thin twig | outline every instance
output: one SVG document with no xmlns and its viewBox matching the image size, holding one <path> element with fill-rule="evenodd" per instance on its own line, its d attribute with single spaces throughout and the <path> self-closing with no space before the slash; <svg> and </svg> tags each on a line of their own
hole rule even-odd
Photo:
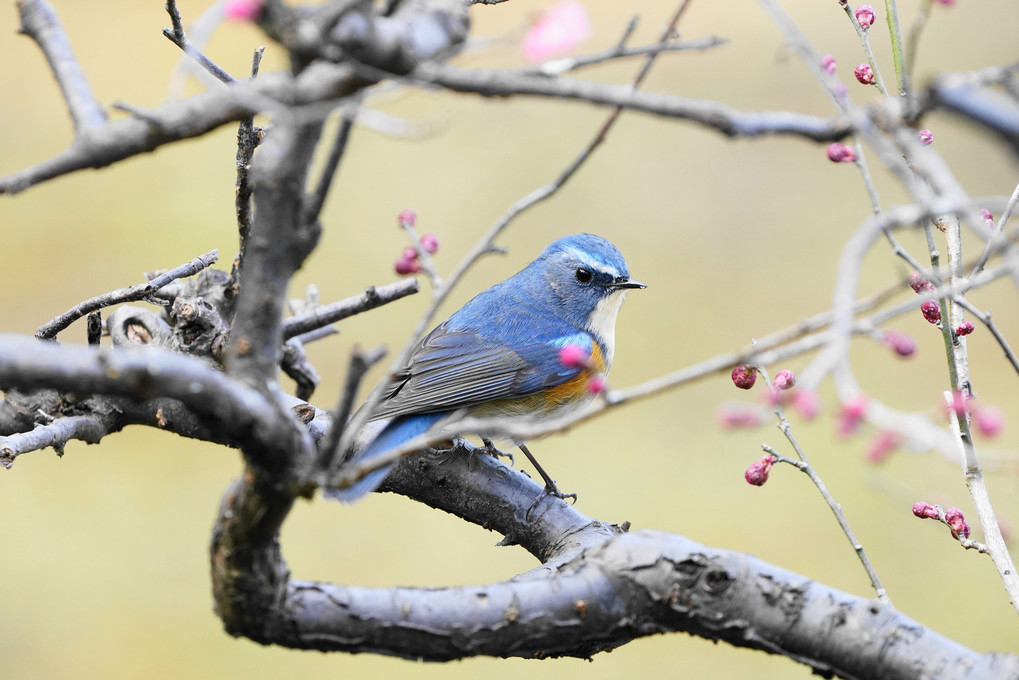
<svg viewBox="0 0 1019 680">
<path fill-rule="evenodd" d="M 344 154 L 350 135 L 353 123 L 357 115 L 358 105 L 354 104 L 343 108 L 337 133 L 329 155 L 322 170 L 315 192 L 305 200 L 304 211 L 304 218 L 307 223 L 318 219 L 324 204 L 340 161 Z"/>
<path fill-rule="evenodd" d="M 243 263 L 247 240 L 251 227 L 251 204 L 252 188 L 249 178 L 252 159 L 260 141 L 262 131 L 254 126 L 254 117 L 249 117 L 240 121 L 237 134 L 235 211 L 237 223 L 239 244 L 238 253 L 231 271 L 231 293 L 236 294 L 236 286 Z M 264 46 L 256 49 L 253 54 L 250 79 L 254 79 L 258 73 L 265 48 Z"/>
<path fill-rule="evenodd" d="M 841 2 L 841 6 L 846 13 L 858 35 L 862 47 L 875 76 L 875 86 L 882 95 L 888 94 L 881 75 L 879 67 L 869 43 L 869 30 L 860 24 L 851 6 L 848 2 Z"/>
<path fill-rule="evenodd" d="M 331 469 L 344 431 L 364 376 L 370 368 L 383 359 L 388 350 L 383 346 L 379 346 L 364 353 L 357 347 L 353 348 L 342 393 L 338 405 L 331 418 L 332 424 L 327 435 L 320 443 L 317 469 L 326 473 Z"/>
<path fill-rule="evenodd" d="M 386 285 L 377 287 L 373 286 L 369 287 L 361 294 L 349 297 L 330 304 L 318 306 L 308 312 L 285 319 L 282 323 L 282 332 L 284 340 L 301 335 L 351 316 L 364 312 L 395 301 L 419 291 L 419 284 L 415 278 L 406 278 Z"/>
<path fill-rule="evenodd" d="M 191 276 L 210 266 L 218 259 L 218 248 L 173 269 L 163 273 L 146 282 L 110 292 L 85 300 L 38 328 L 34 336 L 39 339 L 51 339 L 76 320 L 95 310 L 121 303 L 140 300 L 148 297 L 158 289 L 177 279 Z"/>
<path fill-rule="evenodd" d="M 237 81 L 224 70 L 208 58 L 196 47 L 189 40 L 183 27 L 181 17 L 174 0 L 167 0 L 165 8 L 171 19 L 173 29 L 163 28 L 163 34 L 186 54 L 193 59 L 203 68 L 220 81 L 226 84 L 231 84 Z"/>
<path fill-rule="evenodd" d="M 1019 360 L 1007 340 L 1001 332 L 997 325 L 992 319 L 992 315 L 990 311 L 982 312 L 960 295 L 953 298 L 954 302 L 968 311 L 986 326 L 1003 350 L 1005 357 L 1019 374 Z"/>
<path fill-rule="evenodd" d="M 767 387 L 771 392 L 775 415 L 779 422 L 778 427 L 789 442 L 803 465 L 797 467 L 808 476 L 824 499 L 835 516 L 842 530 L 856 553 L 870 580 L 879 600 L 891 604 L 889 597 L 860 541 L 855 536 L 842 509 L 841 504 L 837 502 L 807 458 L 805 451 L 800 445 L 792 430 L 777 392 L 771 385 L 771 381 L 765 368 L 762 365 L 759 369 Z M 777 456 L 778 454 L 770 447 L 763 445 L 764 450 Z"/>
<path fill-rule="evenodd" d="M 973 268 L 970 274 L 971 277 L 982 270 L 990 256 L 1004 244 L 1008 240 L 1005 231 L 1005 226 L 1019 203 L 1019 184 L 1017 184 L 1010 197 L 1004 211 L 1000 216 L 992 236 L 987 242 L 976 264 Z"/>
</svg>

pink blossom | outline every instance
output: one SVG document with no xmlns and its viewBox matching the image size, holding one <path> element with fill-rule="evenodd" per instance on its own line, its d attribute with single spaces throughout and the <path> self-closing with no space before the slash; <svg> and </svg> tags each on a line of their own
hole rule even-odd
<svg viewBox="0 0 1019 680">
<path fill-rule="evenodd" d="M 420 241 L 423 248 L 428 254 L 435 254 L 439 248 L 439 241 L 436 235 L 429 233 L 421 237 Z"/>
<path fill-rule="evenodd" d="M 776 375 L 773 381 L 773 387 L 777 390 L 787 390 L 792 388 L 795 384 L 796 380 L 795 375 L 792 371 L 786 370 L 781 370 Z"/>
<path fill-rule="evenodd" d="M 938 324 L 941 320 L 941 309 L 939 303 L 933 300 L 928 300 L 923 303 L 920 308 L 925 319 L 932 324 Z"/>
<path fill-rule="evenodd" d="M 405 275 L 415 273 L 421 270 L 422 266 L 421 263 L 416 260 L 412 260 L 401 258 L 394 263 L 394 269 L 398 275 Z"/>
<path fill-rule="evenodd" d="M 559 350 L 558 357 L 560 363 L 564 366 L 570 368 L 582 368 L 587 365 L 590 357 L 589 352 L 577 344 L 570 343 L 565 345 Z"/>
<path fill-rule="evenodd" d="M 418 259 L 419 255 L 417 250 L 412 246 L 406 246 L 403 250 L 401 255 L 401 259 L 411 261 Z"/>
<path fill-rule="evenodd" d="M 769 455 L 765 455 L 761 460 L 750 465 L 745 472 L 745 479 L 750 485 L 761 486 L 767 482 L 770 475 L 770 471 L 775 460 Z"/>
<path fill-rule="evenodd" d="M 229 19 L 255 21 L 260 17 L 262 10 L 264 0 L 226 0 L 223 6 L 224 15 Z"/>
<path fill-rule="evenodd" d="M 923 129 L 918 132 L 918 136 L 921 143 L 925 145 L 929 145 L 933 144 L 934 139 L 932 131 L 928 129 Z"/>
<path fill-rule="evenodd" d="M 827 54 L 829 55 L 824 55 L 821 59 L 820 64 L 823 70 L 825 70 L 829 75 L 833 75 L 836 71 L 837 66 L 836 61 L 833 55 Z"/>
<path fill-rule="evenodd" d="M 907 334 L 891 329 L 885 329 L 882 336 L 883 342 L 895 351 L 899 356 L 908 357 L 915 353 L 916 347 L 916 343 L 914 339 Z"/>
<path fill-rule="evenodd" d="M 958 326 L 955 330 L 956 336 L 965 336 L 970 334 L 976 329 L 973 323 L 967 320 Z"/>
<path fill-rule="evenodd" d="M 861 63 L 854 69 L 854 75 L 860 84 L 873 85 L 876 81 L 874 71 L 870 65 L 866 63 Z"/>
<path fill-rule="evenodd" d="M 978 432 L 982 435 L 988 437 L 994 437 L 1001 433 L 1004 425 L 1004 417 L 1001 411 L 993 406 L 985 405 L 981 405 L 974 415 L 974 424 Z"/>
<path fill-rule="evenodd" d="M 853 148 L 837 142 L 829 145 L 826 150 L 827 157 L 833 162 L 854 162 L 856 159 L 856 154 Z"/>
<path fill-rule="evenodd" d="M 914 291 L 919 294 L 924 291 L 932 291 L 936 289 L 930 281 L 925 278 L 918 272 L 913 272 L 909 277 L 909 282 Z"/>
<path fill-rule="evenodd" d="M 763 418 L 760 410 L 753 406 L 740 403 L 729 403 L 721 405 L 716 412 L 716 422 L 722 429 L 747 428 L 756 428 L 763 424 Z"/>
<path fill-rule="evenodd" d="M 922 501 L 915 503 L 912 508 L 912 513 L 919 518 L 937 518 L 938 514 L 936 508 L 930 504 Z"/>
<path fill-rule="evenodd" d="M 855 12 L 855 16 L 862 29 L 866 30 L 874 23 L 875 17 L 874 7 L 865 4 L 858 7 Z"/>
<path fill-rule="evenodd" d="M 520 48 L 528 61 L 534 63 L 569 54 L 591 34 L 591 22 L 583 5 L 573 0 L 566 0 L 551 7 L 542 14 L 524 37 Z"/>
<path fill-rule="evenodd" d="M 416 221 L 417 217 L 415 211 L 408 209 L 403 209 L 398 215 L 398 223 L 401 227 L 406 226 L 412 227 L 416 226 Z"/>
<path fill-rule="evenodd" d="M 757 368 L 748 365 L 742 364 L 733 369 L 731 376 L 733 382 L 739 389 L 749 390 L 754 386 L 757 376 Z"/>
<path fill-rule="evenodd" d="M 895 432 L 891 430 L 886 430 L 877 434 L 870 442 L 867 449 L 866 456 L 868 461 L 876 464 L 882 462 L 891 455 L 898 446 L 901 437 Z"/>
<path fill-rule="evenodd" d="M 791 401 L 793 408 L 796 409 L 800 416 L 806 420 L 811 420 L 817 416 L 820 412 L 820 399 L 816 391 L 800 389 L 793 394 Z"/>
</svg>

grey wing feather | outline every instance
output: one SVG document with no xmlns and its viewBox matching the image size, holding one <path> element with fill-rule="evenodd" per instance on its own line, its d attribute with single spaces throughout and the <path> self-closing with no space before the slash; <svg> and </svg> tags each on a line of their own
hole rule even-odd
<svg viewBox="0 0 1019 680">
<path fill-rule="evenodd" d="M 519 388 L 520 380 L 534 372 L 533 367 L 518 354 L 470 332 L 449 331 L 441 325 L 427 336 L 411 360 L 409 370 L 397 376 L 387 390 L 386 396 L 373 417 L 383 418 L 412 413 L 425 413 L 451 410 L 492 400 L 522 396 Z"/>
</svg>

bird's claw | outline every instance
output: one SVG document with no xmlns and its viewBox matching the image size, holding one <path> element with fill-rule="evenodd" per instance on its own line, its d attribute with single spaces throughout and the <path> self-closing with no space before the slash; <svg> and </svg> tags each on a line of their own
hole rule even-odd
<svg viewBox="0 0 1019 680">
<path fill-rule="evenodd" d="M 481 450 L 484 454 L 489 455 L 497 459 L 504 457 L 509 459 L 509 466 L 514 468 L 515 462 L 515 456 L 511 453 L 503 452 L 497 448 L 491 440 L 483 438 L 482 440 L 484 445 Z"/>
<path fill-rule="evenodd" d="M 549 496 L 553 496 L 562 500 L 571 499 L 574 505 L 578 497 L 576 493 L 564 493 L 553 482 L 551 486 L 546 485 L 541 492 L 532 503 L 525 514 L 525 522 L 529 522 L 531 514 L 541 501 Z"/>
</svg>

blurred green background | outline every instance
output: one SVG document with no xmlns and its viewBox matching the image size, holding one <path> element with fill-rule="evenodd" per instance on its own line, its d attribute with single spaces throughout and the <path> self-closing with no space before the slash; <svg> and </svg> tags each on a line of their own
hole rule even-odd
<svg viewBox="0 0 1019 680">
<path fill-rule="evenodd" d="M 639 640 L 589 662 L 474 659 L 433 666 L 374 656 L 326 655 L 263 647 L 225 635 L 211 608 L 207 545 L 220 494 L 241 465 L 235 451 L 134 428 L 91 447 L 74 441 L 60 460 L 50 450 L 24 456 L 0 478 L 0 678 L 266 678 L 312 674 L 350 677 L 487 678 L 616 678 L 624 673 L 689 678 L 808 678 L 806 669 L 781 659 L 675 634 Z M 546 243 L 564 234 L 589 230 L 616 242 L 648 290 L 630 296 L 619 319 L 613 385 L 620 388 L 731 349 L 828 307 L 840 247 L 871 210 L 855 168 L 826 161 L 823 147 L 795 139 L 732 141 L 694 125 L 627 113 L 602 148 L 556 199 L 526 214 L 499 240 L 510 254 L 487 259 L 468 276 L 445 312 L 526 264 Z M 294 282 L 294 297 L 314 282 L 327 302 L 394 279 L 392 264 L 405 244 L 395 218 L 403 207 L 418 211 L 420 229 L 442 239 L 437 264 L 446 272 L 509 204 L 555 176 L 596 130 L 607 111 L 576 103 L 400 91 L 369 102 L 380 112 L 423 123 L 432 135 L 408 140 L 357 128 L 325 211 L 323 241 Z M 775 428 L 733 433 L 716 427 L 713 414 L 723 402 L 756 400 L 721 376 L 627 408 L 535 445 L 536 454 L 591 517 L 686 534 L 706 544 L 742 550 L 855 594 L 870 595 L 869 582 L 821 499 L 804 477 L 782 468 L 763 489 L 747 486 L 741 475 L 765 441 L 789 453 Z M 236 250 L 233 205 L 234 126 L 102 170 L 78 173 L 0 200 L 0 331 L 26 333 L 83 298 L 142 280 L 142 272 L 174 266 L 217 246 L 225 268 Z M 795 430 L 868 551 L 895 604 L 907 615 L 974 648 L 1019 653 L 1019 623 L 989 559 L 960 549 L 944 527 L 912 518 L 908 507 L 918 499 L 960 506 L 977 526 L 959 465 L 932 453 L 899 453 L 878 467 L 863 458 L 870 431 L 843 443 L 834 436 L 832 389 L 824 386 L 825 414 L 810 424 L 794 419 Z M 493 547 L 500 537 L 398 497 L 379 495 L 350 508 L 318 501 L 299 504 L 284 528 L 284 551 L 295 577 L 379 586 L 485 583 L 509 577 L 535 564 L 521 549 Z M 721 101 L 741 109 L 789 109 L 827 116 L 831 106 L 757 3 L 694 2 L 680 28 L 685 37 L 718 35 L 732 41 L 716 51 L 661 57 L 645 89 Z M 55 4 L 100 101 L 156 107 L 181 56 L 159 32 L 168 22 L 161 0 Z M 69 144 L 72 132 L 57 88 L 32 41 L 16 35 L 16 11 L 10 2 L 0 14 L 0 173 L 6 174 L 55 155 Z M 970 70 L 1015 60 L 1016 0 L 961 0 L 954 6 L 936 5 L 920 46 L 919 81 L 943 70 Z M 868 340 L 857 340 L 852 355 L 865 390 L 894 406 L 934 413 L 947 380 L 939 334 L 916 313 L 893 324 L 918 338 L 919 353 L 907 362 Z M 1003 522 L 1019 531 L 1017 381 L 988 334 L 980 327 L 970 340 L 973 381 L 981 400 L 1000 406 L 1010 418 L 1000 439 L 979 444 L 996 461 L 989 485 Z M 942 115 L 924 120 L 959 179 L 973 195 L 1009 194 L 1019 177 L 1019 165 L 995 139 Z M 324 378 L 315 402 L 333 406 L 351 345 L 399 347 L 427 302 L 421 295 L 343 323 L 343 334 L 312 346 L 311 355 Z M 520 66 L 515 44 L 542 3 L 516 1 L 472 10 L 476 36 L 498 39 L 494 46 L 458 59 L 465 66 Z M 861 59 L 859 44 L 837 2 L 789 1 L 784 4 L 822 52 L 835 54 L 844 78 Z M 651 42 L 673 10 L 673 2 L 587 2 L 595 29 L 585 52 L 613 45 L 634 10 L 642 16 L 633 44 Z M 221 26 L 207 52 L 230 72 L 242 75 L 262 38 L 252 27 Z M 970 295 L 1014 339 L 1019 337 L 1016 291 L 1003 282 Z M 881 245 L 867 259 L 861 291 L 875 290 L 905 273 L 902 264 Z M 639 66 L 635 61 L 581 73 L 591 79 L 626 83 Z M 886 78 L 893 78 L 881 7 L 871 36 Z M 905 195 L 880 168 L 875 176 L 886 207 Z M 181 1 L 185 20 L 196 18 L 209 3 Z M 264 70 L 281 68 L 282 50 L 270 44 Z M 899 3 L 904 26 L 917 14 L 918 2 Z M 921 236 L 907 232 L 902 241 L 922 258 Z M 80 323 L 61 336 L 66 343 L 85 340 Z M 874 92 L 847 82 L 859 103 Z M 804 367 L 805 358 L 772 369 Z"/>
</svg>

